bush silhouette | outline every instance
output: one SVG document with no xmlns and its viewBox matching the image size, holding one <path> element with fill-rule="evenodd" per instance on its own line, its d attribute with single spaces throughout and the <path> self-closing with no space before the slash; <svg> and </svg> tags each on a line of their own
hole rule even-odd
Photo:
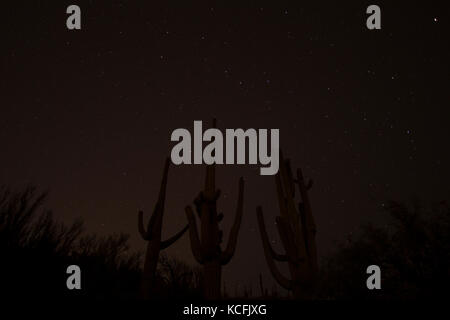
<svg viewBox="0 0 450 320">
<path fill-rule="evenodd" d="M 104 236 L 85 233 L 82 220 L 78 219 L 69 226 L 55 220 L 51 211 L 42 208 L 48 194 L 38 193 L 35 187 L 29 187 L 19 191 L 13 191 L 6 187 L 0 187 L 0 250 L 1 254 L 0 271 L 0 296 L 11 299 L 20 298 L 36 299 L 74 297 L 82 299 L 138 298 L 142 271 L 141 264 L 141 253 L 130 249 L 129 242 L 129 235 L 121 233 Z M 160 260 L 156 276 L 161 280 L 156 289 L 158 298 L 179 298 L 200 296 L 202 276 L 198 269 L 193 269 L 182 261 L 163 255 Z M 73 264 L 80 266 L 82 274 L 82 290 L 68 290 L 66 286 L 67 275 L 66 268 Z"/>
<path fill-rule="evenodd" d="M 176 258 L 168 256 L 168 255 L 164 253 L 160 255 L 159 263 L 159 267 L 157 271 L 158 276 L 162 281 L 164 285 L 165 295 L 166 298 L 175 299 L 182 299 L 188 297 L 191 299 L 202 299 L 203 274 L 200 267 L 192 267 L 183 261 Z"/>
<path fill-rule="evenodd" d="M 381 228 L 371 225 L 365 226 L 356 240 L 349 239 L 346 244 L 343 244 L 336 254 L 327 259 L 322 269 L 321 280 L 320 299 L 410 299 L 425 298 L 442 299 L 448 297 L 448 288 L 450 284 L 450 209 L 444 202 L 426 209 L 417 200 L 410 206 L 395 202 L 391 202 L 385 207 L 391 221 Z M 373 263 L 381 268 L 381 290 L 368 290 L 366 286 L 366 268 Z"/>
<path fill-rule="evenodd" d="M 128 235 L 122 234 L 100 237 L 93 235 L 84 235 L 83 221 L 77 220 L 69 226 L 55 220 L 50 210 L 41 209 L 46 197 L 46 193 L 38 193 L 34 187 L 28 187 L 21 191 L 13 191 L 3 186 L 0 190 L 0 250 L 2 257 L 0 265 L 1 296 L 12 298 L 16 297 L 27 298 L 61 297 L 73 295 L 84 297 L 122 297 L 133 296 L 139 280 L 140 254 L 129 250 Z M 82 291 L 69 291 L 66 287 L 66 268 L 72 264 L 80 265 L 82 272 Z"/>
<path fill-rule="evenodd" d="M 3 186 L 0 190 L 0 290 L 2 298 L 39 299 L 68 297 L 84 299 L 139 298 L 141 272 L 141 254 L 130 249 L 128 234 L 114 234 L 106 236 L 85 233 L 82 221 L 78 220 L 69 225 L 56 221 L 50 211 L 42 208 L 46 198 L 46 193 L 38 193 L 35 188 L 29 187 L 15 192 Z M 390 222 L 382 226 L 368 225 L 362 228 L 358 236 L 341 245 L 336 253 L 324 260 L 321 266 L 316 299 L 412 299 L 423 298 L 444 299 L 448 297 L 447 289 L 450 284 L 450 209 L 444 202 L 426 209 L 416 200 L 410 207 L 393 201 L 386 206 Z M 200 268 L 194 268 L 175 258 L 161 254 L 156 275 L 157 280 L 157 297 L 165 299 L 201 299 L 204 277 Z M 67 290 L 66 285 L 66 268 L 72 264 L 80 265 L 82 272 L 82 290 Z M 381 290 L 368 290 L 366 286 L 366 268 L 374 263 L 381 268 Z M 264 294 L 269 299 L 280 299 L 276 295 Z"/>
</svg>

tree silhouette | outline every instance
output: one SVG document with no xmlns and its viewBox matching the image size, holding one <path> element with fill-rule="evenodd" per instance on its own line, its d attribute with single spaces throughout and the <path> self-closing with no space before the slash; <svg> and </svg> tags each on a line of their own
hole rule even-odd
<svg viewBox="0 0 450 320">
<path fill-rule="evenodd" d="M 128 242 L 129 236 L 124 234 L 112 235 L 104 237 L 84 234 L 83 221 L 77 220 L 68 226 L 56 221 L 50 211 L 42 208 L 47 193 L 38 193 L 34 187 L 28 187 L 21 191 L 13 191 L 6 187 L 0 187 L 0 251 L 2 257 L 0 265 L 0 289 L 1 295 L 10 298 L 33 298 L 74 296 L 103 298 L 110 297 L 129 297 L 135 295 L 139 279 L 140 254 L 136 252 L 130 252 Z M 82 272 L 82 291 L 69 291 L 66 287 L 66 268 L 72 264 L 80 265 Z"/>
<path fill-rule="evenodd" d="M 410 206 L 395 202 L 391 202 L 385 207 L 391 221 L 384 226 L 367 225 L 363 228 L 361 233 L 355 240 L 351 239 L 341 246 L 337 253 L 326 260 L 322 269 L 321 280 L 321 285 L 319 297 L 323 299 L 398 299 L 426 298 L 441 299 L 448 297 L 448 288 L 450 284 L 450 209 L 444 202 L 426 209 L 417 200 Z M 378 265 L 381 269 L 381 290 L 368 290 L 366 286 L 366 267 L 372 264 Z"/>
</svg>

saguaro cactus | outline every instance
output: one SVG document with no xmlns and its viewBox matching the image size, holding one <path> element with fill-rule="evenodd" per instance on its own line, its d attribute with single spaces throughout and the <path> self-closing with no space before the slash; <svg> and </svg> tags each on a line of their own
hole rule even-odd
<svg viewBox="0 0 450 320">
<path fill-rule="evenodd" d="M 143 215 L 143 211 L 139 211 L 138 218 L 138 229 L 143 239 L 147 241 L 147 247 L 145 257 L 142 284 L 142 294 L 144 298 L 148 298 L 155 283 L 155 273 L 158 261 L 160 251 L 168 247 L 178 240 L 188 229 L 188 224 L 183 229 L 167 240 L 161 242 L 162 225 L 166 192 L 168 173 L 171 159 L 167 158 L 165 164 L 158 200 L 148 224 L 147 229 L 144 228 Z"/>
<path fill-rule="evenodd" d="M 200 221 L 201 235 L 199 238 L 196 219 L 190 205 L 185 208 L 189 224 L 189 232 L 192 252 L 196 260 L 203 265 L 204 273 L 204 297 L 207 299 L 219 299 L 221 295 L 220 291 L 221 279 L 221 268 L 229 262 L 234 254 L 243 212 L 244 181 L 242 176 L 239 181 L 239 191 L 236 215 L 229 237 L 226 249 L 222 252 L 221 245 L 223 233 L 219 228 L 219 223 L 223 218 L 223 213 L 217 214 L 216 202 L 220 195 L 220 190 L 215 189 L 215 165 L 207 165 L 206 172 L 205 187 L 203 192 L 201 192 L 194 202 Z"/>
<path fill-rule="evenodd" d="M 307 299 L 312 296 L 318 272 L 317 252 L 315 239 L 316 229 L 307 192 L 312 186 L 312 180 L 305 184 L 301 169 L 297 169 L 297 178 L 294 180 L 289 160 L 284 161 L 281 155 L 280 164 L 280 170 L 275 177 L 280 211 L 280 216 L 276 217 L 277 228 L 286 254 L 279 254 L 274 251 L 269 241 L 265 226 L 262 209 L 259 205 L 257 209 L 257 217 L 264 250 L 265 257 L 272 275 L 281 286 L 293 292 L 294 298 L 299 299 Z M 286 262 L 288 263 L 291 279 L 288 279 L 280 273 L 276 265 L 275 261 Z M 295 201 L 295 184 L 297 184 L 300 192 L 301 200 L 297 207 Z"/>
</svg>

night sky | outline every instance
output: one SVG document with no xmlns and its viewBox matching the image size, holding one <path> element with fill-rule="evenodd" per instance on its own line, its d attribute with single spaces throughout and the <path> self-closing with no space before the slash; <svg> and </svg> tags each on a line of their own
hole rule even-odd
<svg viewBox="0 0 450 320">
<path fill-rule="evenodd" d="M 56 217 L 68 223 L 81 215 L 88 231 L 103 234 L 129 232 L 134 249 L 144 249 L 145 243 L 137 233 L 137 212 L 141 207 L 149 218 L 156 200 L 164 162 L 173 145 L 169 137 L 175 128 L 186 128 L 192 132 L 194 119 L 209 123 L 217 117 L 219 128 L 279 128 L 282 152 L 314 182 L 310 195 L 318 231 L 317 235 L 319 255 L 324 257 L 362 224 L 369 222 L 384 223 L 386 214 L 381 211 L 387 200 L 408 200 L 415 194 L 425 201 L 448 200 L 449 188 L 449 60 L 448 11 L 438 2 L 401 2 L 361 1 L 350 3 L 313 1 L 314 5 L 301 1 L 275 6 L 227 6 L 206 2 L 192 6 L 173 4 L 160 7 L 141 1 L 24 1 L 2 6 L 1 28 L 0 184 L 17 187 L 32 184 L 50 192 L 46 206 L 54 211 Z M 243 175 L 246 181 L 243 219 L 236 254 L 223 271 L 228 290 L 233 290 L 236 284 L 256 283 L 259 273 L 274 284 L 264 258 L 256 220 L 255 206 L 263 205 L 269 234 L 276 248 L 281 249 L 274 222 L 278 211 L 273 176 L 259 176 L 260 165 L 230 165 L 217 167 L 217 186 L 223 190 L 218 205 L 225 215 L 222 225 L 226 242 L 236 207 L 238 179 Z M 204 166 L 171 165 L 162 238 L 170 236 L 187 223 L 184 207 L 191 203 L 203 186 Z M 80 5 L 82 13 L 82 30 L 70 31 L 66 29 L 66 7 L 71 4 Z M 382 13 L 382 30 L 369 31 L 366 27 L 366 7 L 378 3 Z M 189 241 L 186 235 L 166 252 L 194 264 Z"/>
</svg>

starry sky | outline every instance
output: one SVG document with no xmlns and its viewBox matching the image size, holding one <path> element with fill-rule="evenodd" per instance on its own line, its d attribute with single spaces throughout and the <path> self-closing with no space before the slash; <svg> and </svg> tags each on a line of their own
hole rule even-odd
<svg viewBox="0 0 450 320">
<path fill-rule="evenodd" d="M 0 130 L 0 183 L 17 187 L 32 184 L 50 192 L 47 205 L 61 221 L 70 222 L 77 217 L 83 217 L 88 231 L 104 234 L 115 232 L 129 233 L 135 250 L 146 246 L 137 233 L 137 210 L 142 207 L 148 219 L 156 200 L 164 161 L 171 151 L 170 133 L 177 128 L 193 129 L 193 120 L 208 122 L 217 117 L 219 128 L 280 128 L 280 146 L 294 167 L 303 167 L 304 174 L 315 181 L 310 195 L 318 229 L 317 239 L 320 257 L 324 257 L 365 222 L 385 222 L 384 204 L 391 199 L 405 201 L 416 195 L 425 201 L 448 200 L 450 116 L 448 98 L 449 62 L 448 11 L 441 2 L 378 2 L 357 1 L 299 2 L 252 6 L 199 2 L 194 5 L 167 4 L 159 6 L 142 1 L 24 1 L 2 5 L 2 24 Z M 222 226 L 226 240 L 234 217 L 239 176 L 246 179 L 244 214 L 236 255 L 223 271 L 228 288 L 256 282 L 260 272 L 269 284 L 274 283 L 265 262 L 256 222 L 255 207 L 263 205 L 269 234 L 275 248 L 281 250 L 274 222 L 278 214 L 274 178 L 259 175 L 259 165 L 218 166 L 217 185 L 223 190 L 218 209 L 226 214 Z M 171 166 L 162 237 L 169 237 L 187 223 L 183 207 L 191 202 L 203 186 L 204 166 Z M 369 31 L 366 27 L 366 6 L 376 3 L 382 8 L 382 30 Z M 70 31 L 66 28 L 66 7 L 71 4 L 80 5 L 82 13 L 82 30 Z M 195 265 L 186 235 L 167 252 Z"/>
</svg>

